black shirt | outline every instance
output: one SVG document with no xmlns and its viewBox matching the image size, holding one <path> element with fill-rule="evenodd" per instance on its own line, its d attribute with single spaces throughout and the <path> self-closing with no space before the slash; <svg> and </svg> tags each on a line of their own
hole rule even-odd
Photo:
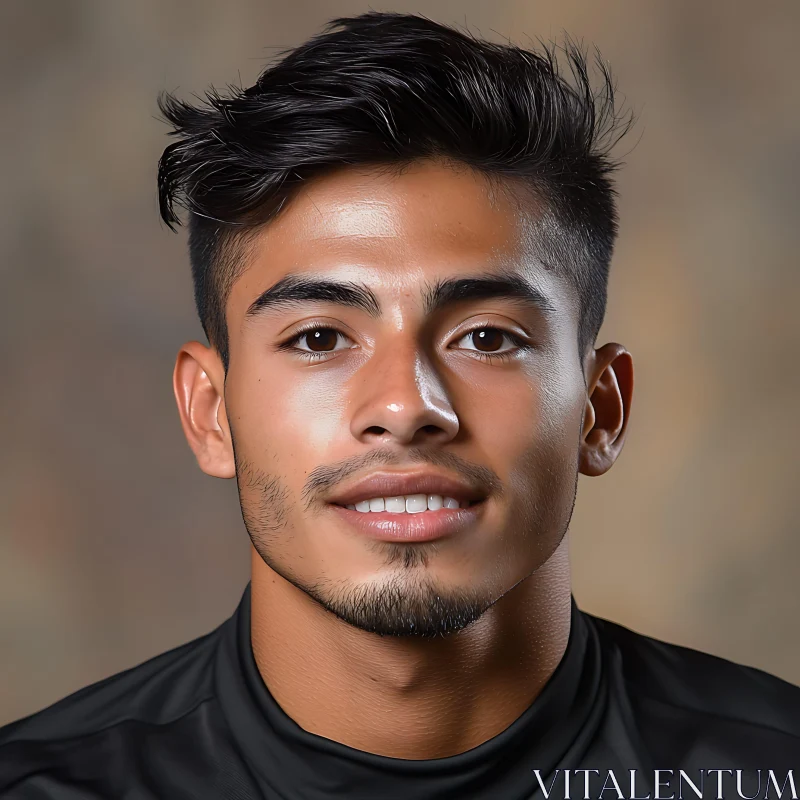
<svg viewBox="0 0 800 800">
<path fill-rule="evenodd" d="M 357 800 L 390 800 L 566 798 L 585 798 L 698 797 L 686 779 L 710 797 L 758 797 L 792 797 L 792 781 L 800 794 L 800 689 L 764 672 L 650 638 L 580 611 L 572 600 L 572 626 L 565 656 L 536 700 L 502 733 L 463 754 L 430 760 L 406 760 L 370 754 L 305 731 L 282 711 L 259 675 L 250 644 L 250 592 L 248 586 L 234 615 L 212 633 L 86 688 L 36 714 L 0 729 L 0 797 L 26 800 L 53 798 L 76 800 L 218 798 L 222 800 L 350 798 Z"/>
</svg>

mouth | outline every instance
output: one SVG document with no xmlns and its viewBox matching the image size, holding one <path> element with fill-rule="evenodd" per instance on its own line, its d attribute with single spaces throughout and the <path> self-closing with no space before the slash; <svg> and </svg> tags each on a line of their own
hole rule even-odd
<svg viewBox="0 0 800 800">
<path fill-rule="evenodd" d="M 428 541 L 454 535 L 476 521 L 487 498 L 485 491 L 448 476 L 434 473 L 381 473 L 372 475 L 345 489 L 329 502 L 341 518 L 369 537 L 385 541 L 405 542 Z"/>
<path fill-rule="evenodd" d="M 339 490 L 328 502 L 344 507 L 353 506 L 360 512 L 418 513 L 445 508 L 464 508 L 484 500 L 487 493 L 485 489 L 449 475 L 428 470 L 412 472 L 375 472 Z"/>
<path fill-rule="evenodd" d="M 364 513 L 418 514 L 428 511 L 437 511 L 443 508 L 448 509 L 468 508 L 483 501 L 477 500 L 469 500 L 462 502 L 455 498 L 443 495 L 418 493 L 418 494 L 373 497 L 354 503 L 350 503 L 343 505 L 348 509 Z"/>
<path fill-rule="evenodd" d="M 434 496 L 433 508 L 416 511 L 391 511 L 392 501 L 396 501 L 398 510 L 402 501 L 407 502 L 413 508 L 421 508 L 425 495 L 376 498 L 384 501 L 384 510 L 378 510 L 379 503 L 374 504 L 377 510 L 359 511 L 356 506 L 331 504 L 330 507 L 348 529 L 374 540 L 410 544 L 452 538 L 475 525 L 483 513 L 485 501 L 474 502 L 465 506 L 436 508 L 439 499 Z M 385 506 L 385 500 L 390 501 L 388 510 Z"/>
</svg>

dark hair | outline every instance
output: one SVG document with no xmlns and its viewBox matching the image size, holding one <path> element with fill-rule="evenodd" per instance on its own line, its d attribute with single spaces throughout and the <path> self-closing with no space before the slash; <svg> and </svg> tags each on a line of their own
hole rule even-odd
<svg viewBox="0 0 800 800">
<path fill-rule="evenodd" d="M 568 270 L 580 297 L 579 343 L 581 355 L 595 339 L 605 313 L 608 271 L 617 228 L 615 193 L 609 174 L 619 165 L 608 157 L 610 149 L 631 124 L 632 117 L 621 118 L 615 109 L 613 79 L 597 53 L 601 87 L 593 89 L 584 50 L 568 38 L 563 46 L 542 45 L 541 53 L 484 41 L 416 15 L 374 12 L 334 20 L 319 34 L 264 71 L 254 86 L 244 90 L 229 86 L 227 96 L 209 89 L 203 104 L 195 107 L 165 92 L 158 104 L 178 140 L 166 148 L 159 162 L 158 185 L 161 216 L 174 231 L 177 205 L 189 210 L 189 253 L 197 310 L 209 343 L 217 349 L 227 372 L 229 357 L 225 308 L 231 287 L 244 268 L 244 245 L 257 227 L 274 218 L 301 184 L 333 168 L 351 165 L 403 165 L 419 159 L 437 158 L 464 163 L 488 176 L 527 186 L 543 202 L 552 223 L 539 239 L 549 263 Z M 566 57 L 571 80 L 559 68 L 558 50 Z"/>
</svg>

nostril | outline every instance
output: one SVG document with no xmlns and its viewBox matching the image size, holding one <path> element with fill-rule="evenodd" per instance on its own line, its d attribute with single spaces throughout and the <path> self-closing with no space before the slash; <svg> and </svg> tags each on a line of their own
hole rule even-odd
<svg viewBox="0 0 800 800">
<path fill-rule="evenodd" d="M 432 435 L 438 434 L 442 432 L 442 428 L 436 425 L 431 424 L 423 426 L 420 430 L 427 434 Z"/>
<path fill-rule="evenodd" d="M 364 431 L 365 433 L 379 436 L 383 435 L 387 433 L 387 429 L 377 426 L 371 426 Z"/>
</svg>

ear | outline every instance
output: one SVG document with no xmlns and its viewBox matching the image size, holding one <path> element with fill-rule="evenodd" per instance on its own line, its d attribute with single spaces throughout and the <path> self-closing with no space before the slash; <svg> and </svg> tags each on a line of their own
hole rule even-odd
<svg viewBox="0 0 800 800">
<path fill-rule="evenodd" d="M 579 472 L 589 476 L 603 475 L 614 464 L 623 446 L 629 418 L 633 389 L 633 365 L 631 356 L 622 345 L 610 343 L 590 353 L 587 366 L 587 388 L 588 394 L 581 436 L 579 463 Z"/>
<path fill-rule="evenodd" d="M 217 352 L 197 341 L 185 343 L 178 354 L 173 375 L 173 388 L 184 433 L 201 469 L 209 475 L 222 478 L 231 478 L 235 476 L 235 466 L 232 443 L 224 399 L 224 368 Z"/>
</svg>

